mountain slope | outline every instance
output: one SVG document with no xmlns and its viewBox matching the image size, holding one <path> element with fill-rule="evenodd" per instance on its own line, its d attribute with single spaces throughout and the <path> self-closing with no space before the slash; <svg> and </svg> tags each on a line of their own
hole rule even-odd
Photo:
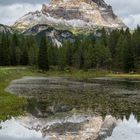
<svg viewBox="0 0 140 140">
<path fill-rule="evenodd" d="M 81 31 L 81 30 L 86 31 L 93 31 L 95 30 L 103 27 L 112 29 L 117 28 L 126 28 L 126 26 L 113 12 L 112 7 L 108 5 L 102 0 L 56 0 L 52 0 L 49 5 L 48 3 L 47 5 L 43 4 L 42 9 L 41 11 L 31 12 L 30 12 L 22 17 L 18 20 L 17 20 L 13 26 L 16 29 L 20 31 L 24 32 L 30 28 L 31 28 L 36 25 L 40 24 L 44 24 L 52 26 L 56 28 L 57 29 L 62 30 Z"/>
<path fill-rule="evenodd" d="M 42 24 L 37 24 L 39 25 L 36 25 L 29 29 L 24 32 L 23 34 L 28 35 L 34 35 L 38 37 L 38 38 L 42 36 L 43 35 L 45 35 L 48 39 L 52 41 L 54 45 L 58 46 L 58 47 L 62 46 L 63 43 L 68 41 L 69 42 L 73 42 L 75 41 L 75 37 L 70 31 L 66 30 L 58 30 L 50 26 Z"/>
<path fill-rule="evenodd" d="M 0 24 L 0 33 L 3 33 L 1 32 L 6 33 L 13 33 L 13 29 L 11 27 L 4 25 Z"/>
</svg>

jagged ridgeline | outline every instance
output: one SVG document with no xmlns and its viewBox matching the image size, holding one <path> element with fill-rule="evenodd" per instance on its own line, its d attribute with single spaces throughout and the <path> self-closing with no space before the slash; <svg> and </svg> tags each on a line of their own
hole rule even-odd
<svg viewBox="0 0 140 140">
<path fill-rule="evenodd" d="M 27 35 L 42 36 L 40 35 L 45 34 L 49 40 L 51 39 L 54 44 L 58 46 L 61 46 L 64 42 L 68 41 L 73 42 L 75 37 L 75 35 L 83 34 L 84 35 L 91 33 L 98 35 L 98 31 L 104 27 L 107 31 L 111 31 L 115 29 L 126 29 L 126 26 L 114 13 L 111 6 L 106 4 L 103 0 L 50 0 L 52 1 L 48 4 L 44 4 L 42 5 L 42 9 L 40 11 L 30 12 L 25 15 L 16 21 L 14 25 L 10 27 L 5 26 L 1 26 L 1 31 L 5 31 L 10 33 L 15 32 L 21 33 Z"/>
<path fill-rule="evenodd" d="M 25 15 L 16 21 L 14 25 L 12 27 L 17 30 L 23 32 L 24 32 L 37 25 L 42 25 L 42 24 L 51 26 L 59 30 L 68 30 L 73 32 L 74 33 L 82 32 L 83 33 L 92 32 L 100 28 L 112 29 L 116 29 L 126 28 L 126 26 L 114 13 L 111 6 L 106 4 L 103 0 L 53 0 L 48 4 L 43 4 L 42 7 L 41 11 L 30 12 Z"/>
</svg>

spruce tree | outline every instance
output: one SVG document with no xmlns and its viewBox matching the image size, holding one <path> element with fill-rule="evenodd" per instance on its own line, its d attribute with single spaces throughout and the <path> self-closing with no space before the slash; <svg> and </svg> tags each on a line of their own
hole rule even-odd
<svg viewBox="0 0 140 140">
<path fill-rule="evenodd" d="M 38 64 L 39 69 L 43 70 L 44 71 L 48 71 L 49 69 L 48 53 L 48 45 L 46 41 L 46 36 L 45 35 L 41 37 L 40 45 L 39 49 Z"/>
<path fill-rule="evenodd" d="M 72 52 L 73 44 L 69 42 L 65 42 L 64 46 L 66 47 L 66 61 L 68 66 L 72 66 Z"/>
<path fill-rule="evenodd" d="M 38 47 L 35 40 L 33 36 L 29 36 L 26 38 L 27 42 L 28 54 L 29 65 L 33 65 L 37 64 L 38 54 Z"/>
<path fill-rule="evenodd" d="M 125 38 L 124 35 L 121 34 L 119 38 L 116 46 L 116 50 L 114 56 L 114 66 L 115 70 L 119 71 L 118 70 L 120 71 L 123 70 L 123 61 L 124 53 L 124 49 L 125 41 L 124 43 Z"/>
<path fill-rule="evenodd" d="M 28 50 L 29 52 L 26 38 L 23 38 L 22 44 L 20 44 L 21 46 L 21 63 L 20 61 L 21 65 L 28 65 L 29 63 L 29 61 Z"/>
<path fill-rule="evenodd" d="M 9 66 L 10 64 L 10 53 L 9 42 L 8 35 L 5 33 L 2 34 L 1 45 L 1 65 L 4 66 Z"/>
<path fill-rule="evenodd" d="M 135 71 L 140 71 L 140 27 L 138 26 L 136 30 L 134 32 L 132 36 L 132 42 L 134 54 L 134 67 Z"/>
<path fill-rule="evenodd" d="M 87 69 L 93 68 L 94 54 L 93 47 L 90 43 L 88 47 L 87 45 L 84 51 L 84 68 Z"/>
<path fill-rule="evenodd" d="M 58 52 L 59 56 L 58 61 L 59 59 L 58 64 L 60 70 L 64 70 L 66 66 L 67 62 L 66 64 L 66 48 L 67 47 L 63 46 L 59 48 L 59 54 Z"/>
<path fill-rule="evenodd" d="M 17 34 L 13 34 L 11 42 L 11 46 L 10 44 L 11 48 L 11 65 L 15 65 L 13 66 L 18 65 L 19 65 L 20 61 L 20 51 L 19 47 L 20 43 L 19 42 L 18 35 Z"/>
<path fill-rule="evenodd" d="M 94 62 L 93 62 L 96 69 L 103 68 L 103 69 L 106 68 L 106 69 L 110 66 L 111 60 L 111 56 L 110 49 L 101 42 L 103 41 L 97 40 L 95 44 L 95 46 L 93 50 L 94 53 L 93 58 Z"/>
<path fill-rule="evenodd" d="M 51 42 L 49 42 L 48 45 L 48 50 L 49 64 L 51 66 L 56 66 L 58 63 L 58 49 L 60 49 Z"/>
</svg>

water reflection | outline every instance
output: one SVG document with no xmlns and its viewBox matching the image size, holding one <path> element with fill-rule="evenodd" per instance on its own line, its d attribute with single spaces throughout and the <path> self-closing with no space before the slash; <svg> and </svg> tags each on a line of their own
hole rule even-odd
<svg viewBox="0 0 140 140">
<path fill-rule="evenodd" d="M 78 135 L 87 133 L 83 133 L 81 129 L 90 127 L 91 133 L 89 131 L 88 135 L 93 133 L 91 125 L 87 125 L 90 120 L 93 124 L 92 126 L 95 131 L 94 125 L 96 124 L 93 117 L 85 122 L 73 124 L 74 123 L 63 123 L 59 120 L 65 120 L 64 118 L 71 116 L 76 113 L 77 114 L 86 114 L 95 115 L 98 119 L 98 123 L 99 128 L 103 128 L 99 134 L 102 134 L 97 138 L 100 140 L 104 140 L 108 136 L 112 136 L 106 139 L 109 140 L 122 140 L 127 139 L 129 140 L 129 136 L 135 135 L 133 140 L 137 140 L 138 136 L 140 139 L 140 130 L 139 128 L 140 124 L 138 123 L 140 120 L 140 81 L 136 80 L 118 79 L 109 79 L 105 78 L 95 79 L 91 79 L 86 82 L 81 82 L 71 81 L 67 79 L 63 78 L 55 78 L 27 77 L 22 79 L 14 81 L 7 89 L 9 91 L 29 98 L 28 101 L 28 105 L 23 109 L 38 119 L 44 119 L 45 121 L 43 124 L 39 124 L 40 128 L 36 130 L 42 130 L 41 133 L 46 137 L 48 133 L 54 132 L 58 134 L 61 130 L 61 136 L 63 133 L 62 139 L 66 139 L 65 132 L 76 133 L 72 130 L 78 131 Z M 41 125 L 46 124 L 46 119 L 47 117 L 52 121 L 57 118 L 58 121 L 48 129 L 47 125 L 42 129 Z M 110 114 L 112 122 L 108 121 L 103 125 L 108 115 Z M 107 128 L 109 131 L 104 131 L 104 128 Z M 82 133 L 79 133 L 79 128 Z M 133 112 L 134 115 L 130 114 Z"/>
<path fill-rule="evenodd" d="M 124 117 L 124 119 L 123 120 L 114 118 L 115 117 L 110 116 L 106 116 L 104 120 L 103 120 L 101 116 L 82 116 L 78 115 L 65 118 L 61 119 L 53 119 L 50 121 L 44 119 L 42 120 L 33 118 L 30 116 L 24 118 L 12 119 L 2 123 L 0 125 L 2 128 L 0 131 L 0 140 L 61 140 L 70 140 L 68 139 L 75 140 L 79 140 L 79 138 L 83 140 L 87 139 L 88 138 L 94 140 L 139 140 L 140 136 L 140 123 L 138 122 L 133 114 L 131 114 L 128 120 Z M 38 130 L 36 129 L 39 124 L 41 127 Z M 45 135 L 42 134 L 45 133 Z"/>
<path fill-rule="evenodd" d="M 20 122 L 20 121 L 15 119 L 15 118 L 10 119 L 12 120 L 8 120 L 5 122 L 0 123 L 1 128 L 0 133 L 0 140 L 45 140 L 42 137 L 42 135 L 40 131 L 38 131 L 38 132 L 27 127 L 25 123 L 24 125 L 24 122 Z"/>
<path fill-rule="evenodd" d="M 45 139 L 52 140 L 79 140 L 82 138 L 83 140 L 90 139 L 94 140 L 102 138 L 103 139 L 111 135 L 113 130 L 117 123 L 117 121 L 114 117 L 110 116 L 106 116 L 104 120 L 101 116 L 73 115 L 69 117 L 56 118 L 51 120 L 45 119 L 39 119 L 35 118 L 32 116 L 23 117 L 15 119 L 8 120 L 5 122 L 0 124 L 2 128 L 0 131 L 0 138 L 5 138 L 9 139 L 10 138 L 14 140 L 30 140 L 35 139 L 42 140 L 42 136 Z"/>
<path fill-rule="evenodd" d="M 110 137 L 105 140 L 139 140 L 140 138 L 140 124 L 134 116 L 135 115 L 131 114 L 129 119 L 127 120 L 125 117 L 114 130 L 111 137 Z"/>
</svg>

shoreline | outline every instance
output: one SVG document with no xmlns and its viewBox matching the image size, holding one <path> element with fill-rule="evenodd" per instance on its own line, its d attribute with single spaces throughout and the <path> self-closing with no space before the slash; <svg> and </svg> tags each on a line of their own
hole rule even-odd
<svg viewBox="0 0 140 140">
<path fill-rule="evenodd" d="M 125 79 L 140 80 L 140 74 L 113 74 L 106 71 L 98 71 L 92 70 L 86 71 L 80 70 L 62 71 L 55 71 L 51 70 L 47 72 L 43 72 L 43 73 L 29 67 L 0 67 L 0 106 L 1 110 L 0 115 L 0 120 L 5 120 L 14 116 L 24 115 L 24 113 L 22 109 L 27 103 L 27 99 L 13 95 L 5 91 L 5 90 L 8 86 L 13 80 L 19 79 L 25 76 L 32 76 L 51 77 L 62 77 L 67 78 L 71 80 L 78 81 L 85 81 L 85 82 L 91 78 L 96 78 L 103 77 L 108 78 L 106 77 L 112 78 Z"/>
</svg>

